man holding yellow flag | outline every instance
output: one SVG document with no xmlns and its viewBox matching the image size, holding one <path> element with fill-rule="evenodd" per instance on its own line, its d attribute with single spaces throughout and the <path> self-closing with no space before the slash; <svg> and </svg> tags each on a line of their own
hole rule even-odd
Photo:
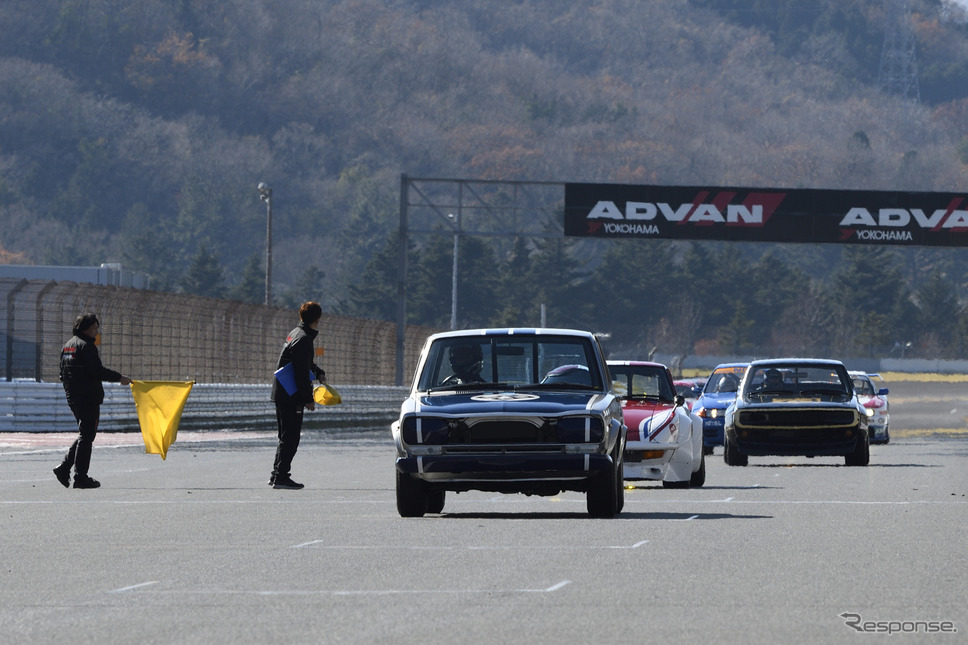
<svg viewBox="0 0 968 645">
<path fill-rule="evenodd" d="M 99 321 L 94 313 L 86 313 L 78 316 L 73 325 L 73 335 L 62 348 L 60 363 L 60 375 L 70 408 L 78 424 L 78 435 L 60 465 L 52 470 L 62 486 L 70 487 L 70 469 L 74 469 L 74 489 L 98 488 L 101 483 L 88 475 L 93 443 L 97 433 L 101 405 L 104 399 L 103 381 L 129 385 L 132 379 L 102 365 L 96 343 L 99 330 Z"/>
<path fill-rule="evenodd" d="M 298 490 L 304 488 L 303 484 L 293 481 L 290 476 L 291 463 L 299 445 L 304 409 L 315 410 L 312 383 L 313 376 L 320 381 L 325 381 L 325 372 L 313 363 L 314 353 L 313 342 L 317 335 L 322 313 L 321 305 L 311 301 L 303 304 L 299 312 L 301 322 L 288 335 L 277 364 L 276 376 L 273 380 L 271 399 L 275 404 L 277 419 L 279 441 L 273 467 L 268 484 L 276 489 Z"/>
</svg>

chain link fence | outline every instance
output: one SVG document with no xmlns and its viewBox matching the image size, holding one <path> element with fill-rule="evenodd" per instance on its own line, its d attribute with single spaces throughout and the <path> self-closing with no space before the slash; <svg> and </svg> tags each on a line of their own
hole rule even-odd
<svg viewBox="0 0 968 645">
<path fill-rule="evenodd" d="M 93 311 L 101 322 L 100 356 L 106 366 L 137 380 L 192 380 L 198 383 L 251 384 L 269 383 L 287 333 L 299 323 L 298 310 L 139 289 L 53 281 L 0 278 L 0 306 L 6 326 L 0 334 L 0 352 L 4 380 L 59 381 L 59 353 L 78 314 Z M 392 386 L 395 381 L 396 325 L 392 322 L 323 314 L 319 327 L 316 362 L 326 371 L 328 380 L 334 384 Z M 425 337 L 438 330 L 408 325 L 405 336 L 404 385 L 411 379 Z"/>
</svg>

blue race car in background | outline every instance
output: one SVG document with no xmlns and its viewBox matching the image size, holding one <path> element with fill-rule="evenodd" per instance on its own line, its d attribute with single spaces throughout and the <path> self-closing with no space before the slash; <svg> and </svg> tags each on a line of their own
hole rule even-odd
<svg viewBox="0 0 968 645">
<path fill-rule="evenodd" d="M 749 363 L 728 363 L 718 365 L 711 373 L 700 396 L 693 406 L 692 412 L 702 419 L 703 429 L 703 454 L 712 454 L 714 447 L 724 445 L 724 417 L 726 409 L 735 399 L 737 390 L 740 382 L 745 373 Z"/>
</svg>

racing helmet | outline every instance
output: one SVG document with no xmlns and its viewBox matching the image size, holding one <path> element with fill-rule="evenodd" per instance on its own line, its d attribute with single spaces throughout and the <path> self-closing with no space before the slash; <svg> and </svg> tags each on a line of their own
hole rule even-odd
<svg viewBox="0 0 968 645">
<path fill-rule="evenodd" d="M 450 349 L 450 362 L 455 374 L 461 375 L 472 374 L 479 374 L 483 366 L 483 354 L 480 345 L 472 343 L 454 345 Z"/>
<path fill-rule="evenodd" d="M 734 374 L 726 373 L 721 376 L 719 380 L 718 386 L 716 391 L 722 393 L 736 392 L 738 388 L 738 379 Z"/>
</svg>

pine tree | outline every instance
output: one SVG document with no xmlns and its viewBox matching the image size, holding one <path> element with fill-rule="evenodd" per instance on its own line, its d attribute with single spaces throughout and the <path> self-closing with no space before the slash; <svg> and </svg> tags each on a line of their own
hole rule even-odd
<svg viewBox="0 0 968 645">
<path fill-rule="evenodd" d="M 952 283 L 939 271 L 932 271 L 927 280 L 917 291 L 917 300 L 920 311 L 921 329 L 930 330 L 933 334 L 940 349 L 949 355 L 959 346 L 958 329 L 958 324 L 962 314 Z"/>
<path fill-rule="evenodd" d="M 295 283 L 283 293 L 279 303 L 284 306 L 297 308 L 307 301 L 323 302 L 326 273 L 314 265 L 310 265 Z"/>
<path fill-rule="evenodd" d="M 223 297 L 225 291 L 223 276 L 223 269 L 217 257 L 208 250 L 207 246 L 202 245 L 193 259 L 180 284 L 185 293 L 217 298 Z"/>
<path fill-rule="evenodd" d="M 352 282 L 347 285 L 346 293 L 336 298 L 336 311 L 344 315 L 390 321 L 396 320 L 397 312 L 399 266 L 399 235 L 394 231 L 380 250 L 371 258 L 360 275 Z M 408 305 L 408 316 L 413 322 L 412 313 Z"/>
<path fill-rule="evenodd" d="M 228 290 L 228 296 L 233 299 L 250 303 L 263 303 L 265 298 L 265 276 L 263 260 L 261 253 L 255 253 L 250 257 L 245 266 L 239 283 Z"/>
</svg>

